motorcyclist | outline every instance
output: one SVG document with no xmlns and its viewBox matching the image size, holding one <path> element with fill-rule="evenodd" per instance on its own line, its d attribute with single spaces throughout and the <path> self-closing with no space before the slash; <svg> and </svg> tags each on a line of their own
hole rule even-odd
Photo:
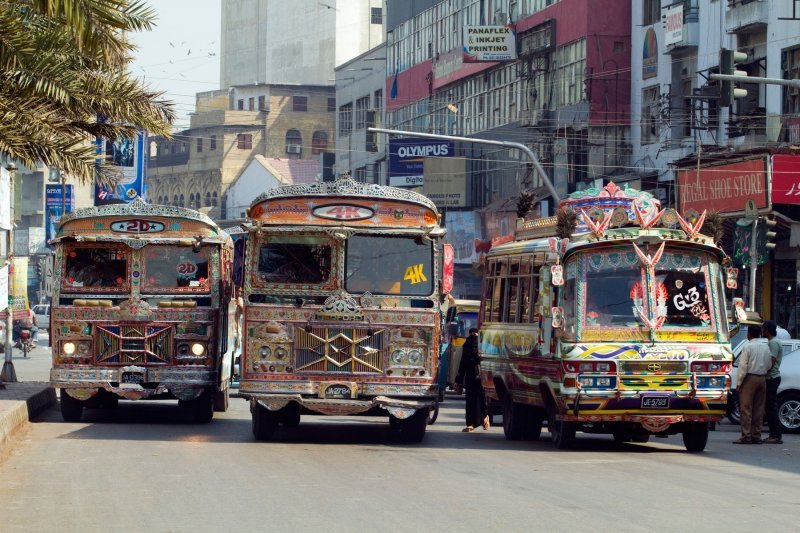
<svg viewBox="0 0 800 533">
<path fill-rule="evenodd" d="M 14 322 L 13 335 L 14 340 L 18 342 L 20 339 L 20 332 L 24 329 L 30 330 L 31 342 L 34 344 L 38 343 L 38 322 L 36 317 L 32 310 L 28 309 L 27 312 L 28 313 L 27 317 L 21 319 Z"/>
</svg>

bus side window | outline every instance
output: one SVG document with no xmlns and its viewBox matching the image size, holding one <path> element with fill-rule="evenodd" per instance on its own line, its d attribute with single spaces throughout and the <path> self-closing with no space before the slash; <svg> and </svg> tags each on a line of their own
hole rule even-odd
<svg viewBox="0 0 800 533">
<path fill-rule="evenodd" d="M 510 258 L 509 263 L 508 292 L 506 303 L 506 310 L 504 313 L 504 321 L 517 324 L 519 315 L 518 308 L 520 300 L 519 281 L 519 275 L 520 269 L 519 258 Z"/>
<path fill-rule="evenodd" d="M 483 310 L 482 322 L 492 322 L 492 317 L 491 311 L 492 309 L 492 296 L 494 292 L 494 284 L 495 280 L 493 276 L 493 270 L 495 261 L 490 259 L 487 263 L 486 273 L 484 281 L 484 289 L 482 310 Z"/>
<path fill-rule="evenodd" d="M 520 266 L 520 287 L 521 309 L 520 323 L 529 323 L 533 322 L 536 315 L 535 309 L 536 293 L 538 278 L 532 264 L 533 256 L 526 256 L 522 258 Z"/>
<path fill-rule="evenodd" d="M 494 321 L 505 321 L 506 312 L 504 313 L 507 303 L 507 288 L 508 284 L 507 271 L 507 263 L 506 258 L 502 258 L 497 261 L 495 269 L 496 277 L 494 289 L 494 293 L 492 297 L 492 315 Z"/>
</svg>

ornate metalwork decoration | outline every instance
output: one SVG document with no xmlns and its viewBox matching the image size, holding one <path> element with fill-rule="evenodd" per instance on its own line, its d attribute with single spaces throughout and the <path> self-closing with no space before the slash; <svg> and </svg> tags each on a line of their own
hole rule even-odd
<svg viewBox="0 0 800 533">
<path fill-rule="evenodd" d="M 129 248 L 136 250 L 143 248 L 149 242 L 142 239 L 127 239 L 123 241 Z"/>
<path fill-rule="evenodd" d="M 438 210 L 433 202 L 422 194 L 395 187 L 364 183 L 353 180 L 349 175 L 343 174 L 336 180 L 332 182 L 318 182 L 310 184 L 289 185 L 271 189 L 260 195 L 251 203 L 251 207 L 269 199 L 313 196 L 326 197 L 338 196 L 346 197 L 378 198 L 404 201 L 418 204 L 430 209 L 438 214 Z"/>
<path fill-rule="evenodd" d="M 387 356 L 388 344 L 386 330 L 363 327 L 318 327 L 308 326 L 304 328 L 298 327 L 295 334 L 295 368 L 297 372 L 339 372 L 356 373 L 360 372 L 381 373 Z"/>
<path fill-rule="evenodd" d="M 363 315 L 359 309 L 355 299 L 340 288 L 336 293 L 328 297 L 320 310 L 317 314 L 317 319 L 322 320 L 355 321 L 363 321 Z"/>
<path fill-rule="evenodd" d="M 136 321 L 138 322 L 151 320 L 153 314 L 153 310 L 147 302 L 138 298 L 132 297 L 132 298 L 121 303 L 119 307 L 120 308 L 119 315 L 121 321 Z"/>
<path fill-rule="evenodd" d="M 168 325 L 136 324 L 128 325 L 97 325 L 95 337 L 96 347 L 96 359 L 98 364 L 120 364 L 144 363 L 168 364 L 174 342 L 174 329 Z"/>
<path fill-rule="evenodd" d="M 170 206 L 148 204 L 140 196 L 128 204 L 116 204 L 78 209 L 62 216 L 59 222 L 59 227 L 70 221 L 82 218 L 97 217 L 146 215 L 153 216 L 179 217 L 203 222 L 213 228 L 217 228 L 216 223 L 207 216 L 192 209 Z"/>
<path fill-rule="evenodd" d="M 365 292 L 361 295 L 360 300 L 361 306 L 365 308 L 369 308 L 376 307 L 378 303 L 374 295 L 369 292 Z"/>
</svg>

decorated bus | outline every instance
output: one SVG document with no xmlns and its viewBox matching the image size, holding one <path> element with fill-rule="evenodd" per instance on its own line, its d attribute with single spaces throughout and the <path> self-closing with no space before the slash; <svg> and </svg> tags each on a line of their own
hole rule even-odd
<svg viewBox="0 0 800 533">
<path fill-rule="evenodd" d="M 684 216 L 672 209 L 663 209 L 653 195 L 610 183 L 604 187 L 573 193 L 561 203 L 556 216 L 534 220 L 519 220 L 514 241 L 492 248 L 485 257 L 481 320 L 481 372 L 488 399 L 502 404 L 504 432 L 508 439 L 539 438 L 544 420 L 557 448 L 571 447 L 578 431 L 612 434 L 618 442 L 646 442 L 651 435 L 681 434 L 687 450 L 702 451 L 707 443 L 709 425 L 725 415 L 732 361 L 725 299 L 726 277 L 726 257 L 717 244 L 720 222 L 715 215 L 691 213 Z"/>
<path fill-rule="evenodd" d="M 250 223 L 244 278 L 244 343 L 239 393 L 250 401 L 253 436 L 260 441 L 272 438 L 277 425 L 296 427 L 303 413 L 330 415 L 388 415 L 390 424 L 405 441 L 416 442 L 423 440 L 429 412 L 436 404 L 438 389 L 436 381 L 441 318 L 443 230 L 435 204 L 422 195 L 398 188 L 359 183 L 345 175 L 332 182 L 285 186 L 267 191 L 252 203 L 248 213 Z"/>
<path fill-rule="evenodd" d="M 206 216 L 190 209 L 147 204 L 139 197 L 130 203 L 80 209 L 61 217 L 55 239 L 54 291 L 51 308 L 52 386 L 60 390 L 61 413 L 65 421 L 80 420 L 84 407 L 115 407 L 119 399 L 176 399 L 194 422 L 209 422 L 214 412 L 227 410 L 231 372 L 230 318 L 232 245 L 230 237 Z"/>
</svg>

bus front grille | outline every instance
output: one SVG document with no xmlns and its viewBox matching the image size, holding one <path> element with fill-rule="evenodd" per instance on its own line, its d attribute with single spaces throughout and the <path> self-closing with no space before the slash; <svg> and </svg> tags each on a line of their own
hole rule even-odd
<svg viewBox="0 0 800 533">
<path fill-rule="evenodd" d="M 95 334 L 96 358 L 96 364 L 117 364 L 121 365 L 136 364 L 167 364 L 171 361 L 174 342 L 174 328 L 168 325 L 140 324 L 131 325 L 97 325 Z"/>
<path fill-rule="evenodd" d="M 295 369 L 299 372 L 352 373 L 382 373 L 386 359 L 387 337 L 385 330 L 360 327 L 296 327 L 295 342 Z"/>
</svg>

